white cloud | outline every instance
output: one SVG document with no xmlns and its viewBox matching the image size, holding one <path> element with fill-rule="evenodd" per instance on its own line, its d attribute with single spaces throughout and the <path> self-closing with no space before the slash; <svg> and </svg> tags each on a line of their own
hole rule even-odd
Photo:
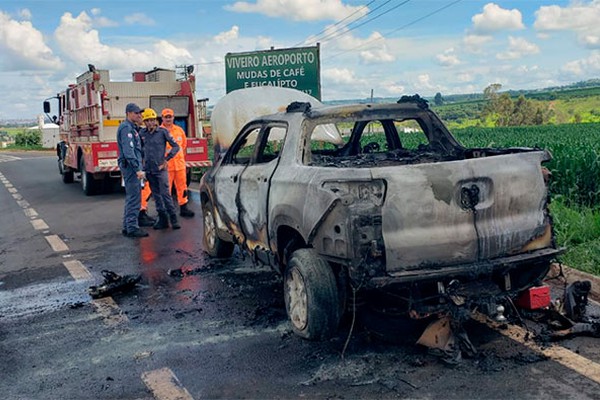
<svg viewBox="0 0 600 400">
<path fill-rule="evenodd" d="M 358 80 L 354 74 L 354 72 L 347 68 L 329 68 L 322 71 L 322 78 L 334 84 L 355 84 Z"/>
<path fill-rule="evenodd" d="M 536 11 L 536 20 L 533 26 L 542 33 L 564 31 L 571 31 L 576 32 L 579 42 L 586 47 L 596 49 L 600 49 L 600 25 L 598 22 L 600 19 L 600 1 L 595 0 L 590 3 L 586 4 L 579 2 L 575 2 L 568 6 L 563 8 L 559 6 L 545 6 Z"/>
<path fill-rule="evenodd" d="M 159 54 L 163 64 L 167 66 L 171 66 L 175 65 L 179 63 L 183 60 L 191 61 L 192 59 L 191 55 L 188 50 L 184 48 L 180 48 L 165 40 L 160 40 L 154 44 L 154 54 Z"/>
<path fill-rule="evenodd" d="M 186 49 L 179 48 L 164 40 L 146 44 L 143 48 L 153 48 L 154 51 L 147 50 L 143 51 L 132 48 L 125 48 L 113 47 L 103 44 L 100 40 L 98 31 L 92 28 L 92 19 L 83 11 L 75 19 L 70 12 L 63 14 L 59 27 L 55 30 L 55 38 L 63 53 L 73 61 L 81 65 L 91 63 L 102 69 L 126 69 L 130 71 L 141 69 L 149 69 L 155 66 L 172 68 L 174 64 L 192 62 L 192 57 Z"/>
<path fill-rule="evenodd" d="M 456 79 L 457 81 L 462 83 L 466 83 L 474 81 L 475 77 L 470 73 L 460 73 L 456 75 Z"/>
<path fill-rule="evenodd" d="M 115 21 L 111 20 L 108 18 L 101 16 L 101 9 L 99 8 L 93 8 L 90 10 L 90 14 L 95 17 L 93 18 L 92 19 L 94 28 L 95 27 L 101 28 L 104 27 L 116 27 L 120 25 Z"/>
<path fill-rule="evenodd" d="M 431 78 L 429 74 L 421 74 L 417 76 L 417 83 L 415 86 L 418 91 L 430 91 L 439 89 L 439 86 L 435 86 L 435 85 L 431 83 Z"/>
<path fill-rule="evenodd" d="M 509 46 L 506 52 L 499 53 L 496 57 L 501 60 L 512 60 L 522 58 L 522 57 L 534 54 L 538 54 L 540 51 L 539 47 L 535 44 L 530 42 L 523 38 L 509 36 Z"/>
<path fill-rule="evenodd" d="M 238 38 L 239 36 L 239 27 L 237 26 L 232 26 L 232 28 L 228 31 L 222 32 L 213 37 L 216 43 L 224 45 Z"/>
<path fill-rule="evenodd" d="M 156 24 L 155 20 L 143 13 L 135 13 L 124 17 L 124 21 L 129 25 L 135 25 L 152 26 L 156 25 Z"/>
<path fill-rule="evenodd" d="M 383 35 L 376 31 L 371 33 L 368 38 L 360 38 L 354 35 L 346 28 L 341 28 L 334 25 L 328 25 L 320 36 L 310 36 L 304 43 L 311 43 L 320 42 L 322 48 L 327 47 L 330 53 L 344 53 L 349 52 L 358 53 L 360 61 L 365 64 L 380 64 L 394 62 L 396 58 L 393 51 L 389 50 L 388 41 Z"/>
<path fill-rule="evenodd" d="M 56 69 L 62 67 L 62 62 L 45 43 L 44 38 L 41 32 L 32 26 L 31 22 L 27 21 L 18 21 L 11 19 L 9 15 L 0 11 L 0 53 L 2 53 L 0 60 L 0 69 L 6 71 L 46 69 Z"/>
<path fill-rule="evenodd" d="M 393 81 L 387 80 L 382 82 L 381 82 L 380 86 L 381 96 L 398 96 L 406 94 L 406 87 L 400 83 Z"/>
<path fill-rule="evenodd" d="M 454 48 L 451 48 L 446 50 L 443 54 L 438 54 L 435 58 L 439 65 L 443 66 L 444 67 L 451 67 L 461 64 L 460 60 L 456 54 Z"/>
<path fill-rule="evenodd" d="M 93 25 L 96 27 L 115 27 L 120 25 L 115 21 L 109 19 L 105 17 L 98 17 L 93 19 Z"/>
<path fill-rule="evenodd" d="M 471 53 L 479 54 L 483 52 L 486 45 L 492 41 L 492 36 L 478 35 L 468 35 L 463 38 L 464 50 Z"/>
<path fill-rule="evenodd" d="M 592 75 L 598 75 L 600 72 L 600 51 L 593 51 L 588 58 L 572 61 L 566 64 L 561 68 L 561 72 L 568 75 L 573 79 L 579 79 L 582 77 Z"/>
<path fill-rule="evenodd" d="M 494 3 L 487 3 L 483 9 L 483 13 L 472 16 L 473 28 L 476 33 L 489 33 L 506 30 L 517 30 L 524 29 L 525 27 L 522 21 L 522 15 L 520 11 L 516 9 L 509 10 L 501 8 L 501 7 Z"/>
<path fill-rule="evenodd" d="M 22 19 L 29 20 L 32 18 L 32 14 L 30 10 L 26 8 L 19 10 L 19 12 L 18 14 Z"/>
<path fill-rule="evenodd" d="M 354 13 L 356 16 L 364 14 L 369 10 L 366 7 L 360 6 L 355 7 L 342 4 L 342 0 L 305 0 L 301 1 L 293 0 L 258 0 L 254 3 L 239 1 L 230 6 L 225 6 L 226 10 L 243 13 L 254 13 L 263 14 L 272 17 L 277 17 L 301 21 L 335 20 L 339 20 Z"/>
</svg>

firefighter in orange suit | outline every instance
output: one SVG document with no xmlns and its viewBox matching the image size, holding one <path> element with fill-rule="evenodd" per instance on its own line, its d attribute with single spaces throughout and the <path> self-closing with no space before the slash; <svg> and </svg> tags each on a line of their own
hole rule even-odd
<svg viewBox="0 0 600 400">
<path fill-rule="evenodd" d="M 169 108 L 162 109 L 162 127 L 168 130 L 171 135 L 179 145 L 181 149 L 174 158 L 168 162 L 169 185 L 171 192 L 173 188 L 173 183 L 175 183 L 177 198 L 180 209 L 180 216 L 185 217 L 194 217 L 195 213 L 188 208 L 188 195 L 186 173 L 185 158 L 187 143 L 185 133 L 182 128 L 174 124 L 174 111 Z M 167 143 L 167 151 L 171 148 Z"/>
</svg>

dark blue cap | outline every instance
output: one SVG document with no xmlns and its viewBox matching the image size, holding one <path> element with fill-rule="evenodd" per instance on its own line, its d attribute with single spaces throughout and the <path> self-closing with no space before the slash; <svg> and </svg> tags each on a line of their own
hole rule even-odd
<svg viewBox="0 0 600 400">
<path fill-rule="evenodd" d="M 132 112 L 136 113 L 140 113 L 143 111 L 134 103 L 128 103 L 126 107 L 126 113 Z"/>
</svg>

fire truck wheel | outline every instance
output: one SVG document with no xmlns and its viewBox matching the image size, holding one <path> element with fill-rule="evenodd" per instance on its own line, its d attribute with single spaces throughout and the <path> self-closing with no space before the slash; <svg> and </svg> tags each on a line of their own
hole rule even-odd
<svg viewBox="0 0 600 400">
<path fill-rule="evenodd" d="M 97 184 L 93 177 L 93 174 L 87 172 L 85 166 L 85 161 L 82 156 L 80 163 L 80 167 L 82 187 L 84 194 L 88 196 L 95 194 Z"/>
<path fill-rule="evenodd" d="M 59 158 L 58 163 L 59 172 L 62 176 L 62 179 L 65 184 L 73 183 L 74 179 L 74 174 L 73 170 L 68 167 L 67 168 L 64 164 L 64 159 Z"/>
<path fill-rule="evenodd" d="M 63 182 L 67 184 L 75 182 L 74 181 L 74 174 L 73 170 L 72 170 L 67 167 L 67 170 L 63 170 L 62 174 L 62 178 Z"/>
</svg>

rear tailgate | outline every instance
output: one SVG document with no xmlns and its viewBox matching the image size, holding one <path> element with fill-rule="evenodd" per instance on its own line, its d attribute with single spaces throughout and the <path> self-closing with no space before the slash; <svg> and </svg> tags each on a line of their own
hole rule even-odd
<svg viewBox="0 0 600 400">
<path fill-rule="evenodd" d="M 518 253 L 533 238 L 542 234 L 546 227 L 545 207 L 547 194 L 540 163 L 550 157 L 546 151 L 527 152 L 448 162 L 377 168 L 372 169 L 373 179 L 384 179 L 387 183 L 386 198 L 382 209 L 383 229 L 387 267 L 387 272 L 396 272 L 424 265 L 448 265 L 470 262 Z"/>
</svg>

